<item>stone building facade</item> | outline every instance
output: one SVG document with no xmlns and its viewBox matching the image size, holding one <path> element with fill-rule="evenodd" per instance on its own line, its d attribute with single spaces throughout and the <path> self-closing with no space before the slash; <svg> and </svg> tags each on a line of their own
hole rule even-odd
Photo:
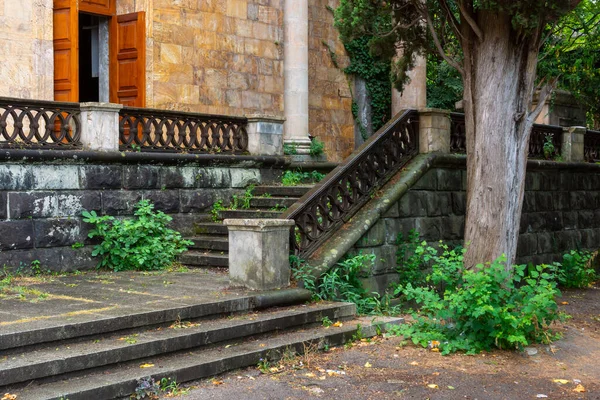
<svg viewBox="0 0 600 400">
<path fill-rule="evenodd" d="M 328 9 L 336 7 L 340 0 L 23 0 L 15 7 L 16 0 L 0 0 L 0 49 L 16 62 L 0 64 L 0 96 L 42 100 L 106 101 L 101 86 L 98 98 L 85 99 L 75 93 L 90 82 L 84 82 L 85 69 L 81 57 L 89 46 L 82 38 L 90 28 L 87 24 L 100 24 L 95 40 L 100 42 L 98 55 L 91 49 L 92 55 L 100 66 L 92 74 L 92 80 L 105 74 L 106 91 L 116 78 L 112 65 L 118 62 L 110 49 L 110 57 L 102 53 L 104 39 L 113 48 L 113 40 L 120 40 L 118 47 L 126 46 L 127 28 L 119 33 L 119 39 L 113 39 L 112 23 L 122 16 L 143 13 L 138 34 L 143 30 L 144 49 L 134 49 L 145 64 L 139 74 L 144 97 L 143 103 L 130 103 L 137 106 L 215 114 L 232 115 L 257 114 L 286 117 L 284 46 L 296 46 L 284 39 L 284 11 L 287 3 L 308 8 L 308 85 L 306 118 L 308 128 L 288 126 L 287 130 L 295 137 L 315 136 L 324 141 L 328 158 L 335 161 L 344 159 L 354 148 L 351 83 L 341 69 L 348 61 L 333 24 L 333 15 Z M 78 45 L 71 44 L 79 63 L 63 68 L 65 54 L 57 50 L 65 36 L 70 40 L 79 34 Z M 59 75 L 78 81 L 71 97 L 57 96 L 54 87 Z M 60 7 L 71 9 L 71 19 L 56 16 Z M 111 85 L 110 102 L 128 103 L 123 97 L 114 98 Z M 339 56 L 337 66 L 331 61 L 330 48 Z M 94 11 L 104 2 L 108 11 Z M 103 34 L 103 24 L 111 28 Z"/>
</svg>

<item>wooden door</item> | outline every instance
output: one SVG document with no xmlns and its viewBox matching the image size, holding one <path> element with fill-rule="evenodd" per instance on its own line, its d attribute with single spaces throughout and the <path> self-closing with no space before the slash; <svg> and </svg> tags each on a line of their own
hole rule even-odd
<svg viewBox="0 0 600 400">
<path fill-rule="evenodd" d="M 107 16 L 111 16 L 115 14 L 116 4 L 116 0 L 80 0 L 79 5 L 79 9 L 80 11 L 94 14 L 98 14 Z"/>
<path fill-rule="evenodd" d="M 79 80 L 78 73 L 78 17 L 77 0 L 54 0 L 53 23 L 54 63 L 54 93 L 55 101 L 71 101 L 76 102 L 79 98 L 78 84 Z"/>
<path fill-rule="evenodd" d="M 145 12 L 138 12 L 133 14 L 120 15 L 112 18 L 110 33 L 110 101 L 128 106 L 145 107 L 145 65 L 146 61 L 145 52 Z"/>
</svg>

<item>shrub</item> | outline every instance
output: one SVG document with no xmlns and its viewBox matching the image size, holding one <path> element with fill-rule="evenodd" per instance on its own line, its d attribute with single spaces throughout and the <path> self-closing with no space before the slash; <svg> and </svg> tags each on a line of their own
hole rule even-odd
<svg viewBox="0 0 600 400">
<path fill-rule="evenodd" d="M 586 288 L 597 279 L 596 273 L 591 264 L 593 256 L 591 252 L 573 250 L 568 253 L 563 255 L 563 259 L 562 263 L 554 263 L 553 265 L 556 269 L 557 278 L 560 285 L 565 288 Z"/>
<path fill-rule="evenodd" d="M 317 157 L 323 154 L 324 152 L 324 146 L 325 148 L 324 142 L 316 138 L 313 138 L 309 149 L 309 155 L 313 157 Z"/>
<path fill-rule="evenodd" d="M 388 314 L 394 311 L 390 304 L 389 296 L 381 296 L 377 293 L 368 293 L 361 282 L 361 276 L 372 268 L 376 258 L 373 254 L 364 255 L 360 254 L 353 257 L 349 257 L 339 263 L 316 280 L 310 266 L 304 263 L 293 255 L 291 259 L 294 279 L 302 281 L 305 288 L 311 291 L 315 300 L 352 302 L 356 304 L 358 314 Z"/>
<path fill-rule="evenodd" d="M 464 270 L 461 256 L 453 255 L 447 256 L 437 256 L 432 265 L 432 273 L 427 276 L 426 281 L 432 286 L 426 287 L 416 287 L 409 283 L 396 289 L 396 294 L 402 294 L 409 300 L 413 300 L 419 305 L 419 313 L 413 315 L 415 323 L 402 327 L 401 333 L 411 338 L 415 344 L 426 346 L 432 341 L 440 342 L 440 348 L 444 354 L 460 350 L 470 353 L 476 353 L 496 347 L 504 349 L 513 348 L 521 348 L 532 342 L 540 342 L 547 343 L 556 338 L 550 330 L 551 323 L 561 318 L 555 299 L 560 294 L 553 274 L 548 266 L 538 266 L 529 271 L 526 266 L 514 266 L 513 271 L 506 271 L 506 258 L 501 258 L 485 265 L 478 265 L 474 270 Z M 445 287 L 444 291 L 436 290 L 435 286 Z"/>
<path fill-rule="evenodd" d="M 142 200 L 135 207 L 134 218 L 121 220 L 110 216 L 99 216 L 93 211 L 86 211 L 82 213 L 84 217 L 83 221 L 96 226 L 88 233 L 90 238 L 98 237 L 102 238 L 102 242 L 95 247 L 91 255 L 102 257 L 98 267 L 107 267 L 115 271 L 128 270 L 160 270 L 170 266 L 177 255 L 187 250 L 186 246 L 193 244 L 189 241 L 183 240 L 180 233 L 166 227 L 172 218 L 161 211 L 155 212 L 153 204 L 148 200 Z"/>
</svg>

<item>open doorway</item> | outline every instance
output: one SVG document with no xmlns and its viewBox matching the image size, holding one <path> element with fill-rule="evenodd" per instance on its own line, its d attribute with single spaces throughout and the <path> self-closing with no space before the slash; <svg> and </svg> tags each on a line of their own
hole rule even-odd
<svg viewBox="0 0 600 400">
<path fill-rule="evenodd" d="M 109 71 L 108 26 L 109 18 L 85 13 L 79 13 L 79 102 L 109 102 L 109 83 L 108 77 Z"/>
</svg>

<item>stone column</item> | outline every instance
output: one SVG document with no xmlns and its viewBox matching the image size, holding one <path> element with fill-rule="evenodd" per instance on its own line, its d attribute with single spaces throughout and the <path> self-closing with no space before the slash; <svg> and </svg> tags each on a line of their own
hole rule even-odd
<svg viewBox="0 0 600 400">
<path fill-rule="evenodd" d="M 310 149 L 308 110 L 309 112 L 308 98 L 308 0 L 284 0 L 284 100 L 285 116 L 284 143 L 294 146 L 297 154 L 308 154 Z"/>
<path fill-rule="evenodd" d="M 276 219 L 227 219 L 223 222 L 229 229 L 229 272 L 231 284 L 235 286 L 242 286 L 254 290 L 270 290 L 289 286 L 290 275 L 289 252 L 290 230 L 295 224 L 294 220 Z"/>
<path fill-rule="evenodd" d="M 248 124 L 247 128 L 248 138 L 248 150 L 251 155 L 283 155 L 283 134 L 285 118 L 262 115 L 248 115 Z"/>
<path fill-rule="evenodd" d="M 430 108 L 419 109 L 419 153 L 429 153 L 433 152 L 450 153 L 450 133 L 451 128 L 450 111 L 446 110 Z"/>
<path fill-rule="evenodd" d="M 404 88 L 402 93 L 393 88 L 392 91 L 392 115 L 395 115 L 402 110 L 409 109 L 421 109 L 427 107 L 426 90 L 426 59 L 422 56 L 417 56 L 415 66 L 408 74 L 410 81 Z"/>
<path fill-rule="evenodd" d="M 105 103 L 81 103 L 81 139 L 84 149 L 98 151 L 119 151 L 119 111 L 123 106 L 119 104 Z"/>
<path fill-rule="evenodd" d="M 569 127 L 563 128 L 562 145 L 562 150 L 561 155 L 564 161 L 569 162 L 585 162 L 584 149 L 584 138 L 587 131 L 587 127 Z"/>
</svg>

